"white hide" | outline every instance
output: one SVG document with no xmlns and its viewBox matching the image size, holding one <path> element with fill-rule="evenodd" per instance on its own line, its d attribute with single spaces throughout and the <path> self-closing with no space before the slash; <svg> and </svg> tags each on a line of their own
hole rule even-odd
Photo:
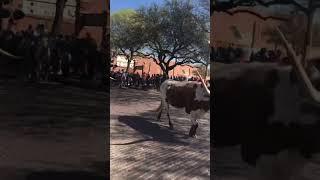
<svg viewBox="0 0 320 180">
<path fill-rule="evenodd" d="M 167 80 L 161 84 L 160 88 L 161 100 L 161 104 L 159 108 L 161 108 L 162 109 L 158 109 L 158 114 L 163 108 L 166 109 L 167 113 L 169 113 L 169 105 L 166 101 L 166 98 L 167 90 L 170 89 L 170 86 L 180 87 L 185 85 L 186 84 L 178 81 L 171 80 Z M 202 85 L 199 83 L 196 89 L 195 98 L 195 100 L 202 101 L 208 101 L 210 100 L 208 95 L 206 95 L 206 92 L 204 88 L 200 86 Z M 190 117 L 192 125 L 194 125 L 198 124 L 198 122 L 197 120 L 202 117 L 205 113 L 204 111 L 199 109 L 200 110 L 192 111 L 190 113 Z M 179 98 L 189 98 L 187 97 L 176 97 Z"/>
</svg>

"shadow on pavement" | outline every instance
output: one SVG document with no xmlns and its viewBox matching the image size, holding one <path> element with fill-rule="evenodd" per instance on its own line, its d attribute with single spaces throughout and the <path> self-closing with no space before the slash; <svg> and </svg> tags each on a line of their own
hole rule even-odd
<svg viewBox="0 0 320 180">
<path fill-rule="evenodd" d="M 86 172 L 82 171 L 68 171 L 64 172 L 52 171 L 43 171 L 41 172 L 32 172 L 31 174 L 27 175 L 26 180 L 65 180 L 63 179 L 70 180 L 105 180 L 106 178 L 107 177 L 96 175 L 93 173 Z"/>
<path fill-rule="evenodd" d="M 112 87 L 111 90 L 112 101 L 116 102 L 116 103 L 121 105 L 126 104 L 128 104 L 128 102 L 140 103 L 144 103 L 158 101 L 160 102 L 160 96 L 156 95 L 158 92 L 152 89 L 145 91 L 137 89 L 126 89 L 126 90 L 115 87 Z"/>
<path fill-rule="evenodd" d="M 150 122 L 150 120 L 146 118 L 139 116 L 119 116 L 118 118 L 119 122 L 123 123 L 145 135 L 150 137 L 150 139 L 146 139 L 145 141 L 149 140 L 158 141 L 166 143 L 172 143 L 184 145 L 188 145 L 189 143 L 182 141 L 181 140 L 181 139 L 176 137 L 177 133 L 173 132 L 167 128 L 164 128 L 155 123 Z M 140 142 L 144 142 L 141 140 L 137 140 L 136 143 Z M 128 144 L 133 144 L 131 143 L 125 143 Z"/>
</svg>

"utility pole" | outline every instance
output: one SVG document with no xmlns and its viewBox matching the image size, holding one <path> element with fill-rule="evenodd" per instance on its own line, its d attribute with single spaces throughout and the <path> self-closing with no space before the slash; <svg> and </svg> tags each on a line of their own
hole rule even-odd
<svg viewBox="0 0 320 180">
<path fill-rule="evenodd" d="M 109 0 L 105 0 L 104 10 L 103 12 L 104 16 L 107 20 L 106 24 L 103 24 L 102 27 L 102 34 L 101 38 L 102 38 L 100 47 L 100 51 L 102 55 L 102 75 L 103 73 L 102 83 L 107 83 L 107 84 L 109 88 L 109 77 L 106 76 L 109 74 L 110 74 L 110 68 L 107 67 L 110 67 L 111 60 L 110 51 L 110 45 L 109 41 L 110 37 L 110 27 L 109 29 L 110 21 L 110 5 Z"/>
<path fill-rule="evenodd" d="M 251 61 L 251 57 L 252 57 L 254 53 L 253 50 L 255 42 L 256 27 L 256 22 L 255 20 L 253 24 L 252 35 L 250 49 L 251 53 L 250 54 L 250 59 Z"/>
<path fill-rule="evenodd" d="M 76 0 L 75 16 L 75 29 L 74 33 L 77 38 L 79 34 L 81 29 L 81 24 L 80 20 L 81 16 L 80 12 L 81 6 L 81 0 Z"/>
</svg>

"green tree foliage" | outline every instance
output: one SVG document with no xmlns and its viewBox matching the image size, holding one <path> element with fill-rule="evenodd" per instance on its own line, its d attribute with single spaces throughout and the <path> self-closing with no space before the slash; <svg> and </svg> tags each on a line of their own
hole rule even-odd
<svg viewBox="0 0 320 180">
<path fill-rule="evenodd" d="M 127 72 L 133 59 L 134 61 L 134 57 L 138 55 L 139 50 L 143 49 L 144 39 L 144 33 L 143 31 L 144 27 L 143 23 L 138 20 L 137 12 L 131 9 L 127 9 L 118 12 L 114 14 L 112 14 L 111 19 L 111 44 L 112 50 L 116 52 L 117 55 L 124 55 L 128 63 L 127 66 Z"/>
<path fill-rule="evenodd" d="M 171 0 L 160 6 L 161 5 L 154 4 L 148 7 L 144 7 L 138 10 L 139 19 L 144 25 L 145 48 L 140 52 L 145 56 L 152 58 L 155 63 L 159 65 L 165 74 L 167 74 L 178 65 L 181 65 L 191 63 L 207 63 L 209 58 L 208 33 L 203 29 L 206 25 L 206 20 L 200 15 L 197 12 L 191 0 Z"/>
</svg>

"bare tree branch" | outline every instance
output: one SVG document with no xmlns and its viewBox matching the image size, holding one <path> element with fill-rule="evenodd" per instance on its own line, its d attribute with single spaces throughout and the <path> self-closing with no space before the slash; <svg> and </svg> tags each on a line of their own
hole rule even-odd
<svg viewBox="0 0 320 180">
<path fill-rule="evenodd" d="M 292 0 L 274 0 L 266 2 L 263 0 L 256 0 L 254 1 L 261 5 L 267 7 L 275 5 L 292 5 L 296 7 L 300 10 L 306 13 L 307 13 L 308 9 L 297 2 L 298 1 Z"/>
<path fill-rule="evenodd" d="M 282 21 L 287 21 L 290 19 L 280 17 L 272 16 L 262 16 L 262 15 L 257 13 L 253 11 L 247 10 L 236 10 L 232 11 L 223 11 L 232 16 L 235 14 L 242 13 L 248 13 L 257 17 L 260 19 L 265 20 L 263 21 L 270 19 L 272 19 Z"/>
</svg>

